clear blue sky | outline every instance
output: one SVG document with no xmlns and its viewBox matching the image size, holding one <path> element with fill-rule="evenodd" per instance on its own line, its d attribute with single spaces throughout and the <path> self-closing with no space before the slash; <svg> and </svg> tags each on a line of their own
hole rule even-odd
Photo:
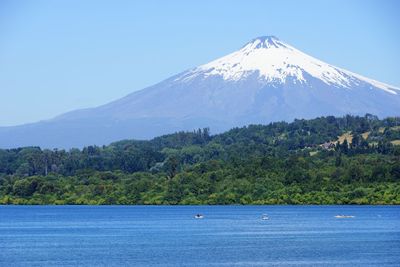
<svg viewBox="0 0 400 267">
<path fill-rule="evenodd" d="M 379 0 L 295 1 L 238 0 L 186 1 L 150 1 L 106 1 L 94 0 L 26 1 L 0 0 L 0 126 L 13 125 L 47 119 L 73 109 L 97 106 L 158 82 L 172 75 L 229 53 L 239 48 L 252 38 L 263 35 L 273 35 L 309 54 L 329 63 L 389 84 L 400 86 L 400 1 Z"/>
</svg>

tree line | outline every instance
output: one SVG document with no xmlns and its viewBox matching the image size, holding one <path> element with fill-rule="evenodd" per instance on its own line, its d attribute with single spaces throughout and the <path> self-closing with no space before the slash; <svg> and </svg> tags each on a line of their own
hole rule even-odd
<svg viewBox="0 0 400 267">
<path fill-rule="evenodd" d="M 324 117 L 308 120 L 296 120 L 290 123 L 280 122 L 236 128 L 221 134 L 211 135 L 208 128 L 187 132 L 182 132 L 161 136 L 148 141 L 124 140 L 105 146 L 88 146 L 81 149 L 42 149 L 38 147 L 29 147 L 0 150 L 0 204 L 17 204 L 400 204 L 400 148 L 396 143 L 400 138 L 400 118 L 379 119 L 375 116 L 368 114 L 364 116 Z M 338 137 L 346 133 L 352 136 L 351 140 L 340 141 Z M 326 142 L 333 143 L 329 148 L 321 147 Z"/>
</svg>

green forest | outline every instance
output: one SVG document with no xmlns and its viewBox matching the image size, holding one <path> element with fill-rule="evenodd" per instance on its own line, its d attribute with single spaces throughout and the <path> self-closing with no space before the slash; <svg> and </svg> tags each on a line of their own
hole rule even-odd
<svg viewBox="0 0 400 267">
<path fill-rule="evenodd" d="M 211 135 L 208 128 L 166 135 L 146 141 L 124 140 L 105 146 L 88 146 L 81 149 L 42 149 L 38 147 L 27 147 L 11 149 L 0 149 L 0 204 L 88 204 L 95 205 L 118 204 L 164 204 L 168 205 L 183 204 L 370 204 L 400 204 L 400 118 L 379 119 L 375 116 L 368 114 L 364 116 L 324 117 L 308 120 L 296 120 L 290 123 L 280 122 L 236 128 L 221 134 Z"/>
</svg>

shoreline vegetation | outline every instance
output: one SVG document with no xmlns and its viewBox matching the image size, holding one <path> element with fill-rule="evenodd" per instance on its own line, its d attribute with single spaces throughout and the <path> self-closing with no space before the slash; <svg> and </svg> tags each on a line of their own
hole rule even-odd
<svg viewBox="0 0 400 267">
<path fill-rule="evenodd" d="M 0 204 L 33 205 L 49 204 L 53 205 L 177 205 L 217 205 L 236 204 L 243 205 L 306 204 L 327 205 L 342 204 L 373 205 L 400 205 L 400 118 L 379 119 L 375 116 L 368 114 L 364 116 L 324 117 L 308 120 L 296 120 L 290 123 L 280 122 L 236 128 L 221 134 L 211 135 L 207 128 L 189 132 L 180 132 L 159 137 L 146 141 L 124 140 L 105 146 L 89 146 L 82 149 L 53 150 L 30 147 L 11 149 L 0 149 Z"/>
</svg>

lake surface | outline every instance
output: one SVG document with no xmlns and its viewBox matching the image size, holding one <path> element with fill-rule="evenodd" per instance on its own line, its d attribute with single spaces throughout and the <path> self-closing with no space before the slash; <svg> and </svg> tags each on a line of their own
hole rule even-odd
<svg viewBox="0 0 400 267">
<path fill-rule="evenodd" d="M 0 206 L 0 266 L 400 266 L 400 206 Z M 342 219 L 333 218 L 337 214 L 354 215 L 356 218 Z M 196 213 L 204 214 L 204 219 L 193 219 Z M 261 220 L 262 213 L 268 213 L 270 220 Z"/>
</svg>

